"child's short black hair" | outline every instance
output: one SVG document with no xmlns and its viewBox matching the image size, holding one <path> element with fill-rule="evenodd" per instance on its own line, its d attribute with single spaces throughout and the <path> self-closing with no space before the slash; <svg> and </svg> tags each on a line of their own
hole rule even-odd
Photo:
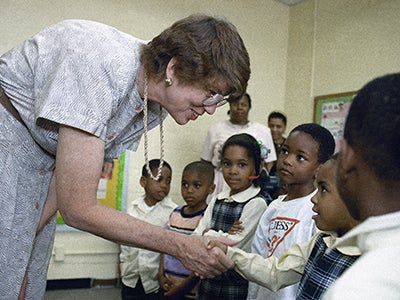
<svg viewBox="0 0 400 300">
<path fill-rule="evenodd" d="M 318 155 L 318 163 L 325 163 L 334 152 L 335 148 L 335 142 L 333 136 L 329 130 L 318 124 L 314 123 L 306 123 L 298 126 L 293 129 L 290 133 L 297 132 L 303 132 L 308 134 L 319 144 Z"/>
<path fill-rule="evenodd" d="M 285 126 L 287 125 L 287 118 L 282 112 L 276 111 L 274 111 L 270 113 L 268 117 L 268 121 L 269 123 L 272 118 L 274 118 L 281 119 Z"/>
<path fill-rule="evenodd" d="M 259 175 L 261 170 L 260 169 L 260 165 L 262 161 L 260 147 L 256 139 L 252 136 L 246 133 L 241 133 L 243 134 L 237 134 L 230 137 L 224 144 L 222 148 L 221 155 L 223 157 L 227 147 L 231 146 L 235 146 L 235 145 L 243 147 L 248 150 L 248 155 L 254 159 L 255 167 L 256 174 Z"/>
<path fill-rule="evenodd" d="M 152 172 L 157 168 L 159 167 L 160 163 L 160 159 L 153 159 L 149 161 L 149 165 L 150 169 Z M 145 164 L 142 168 L 142 176 L 144 177 L 148 177 L 149 175 L 146 168 L 146 166 Z M 170 165 L 164 159 L 164 164 L 163 166 L 168 168 L 171 172 L 172 174 L 172 169 Z"/>
<path fill-rule="evenodd" d="M 380 179 L 387 180 L 400 180 L 400 174 L 399 170 L 400 166 L 400 73 L 390 74 L 375 79 L 366 84 L 357 94 L 353 100 L 346 120 L 344 132 L 344 138 L 357 152 L 373 170 Z"/>
<path fill-rule="evenodd" d="M 214 168 L 212 164 L 208 162 L 202 161 L 195 161 L 188 164 L 187 164 L 183 170 L 183 172 L 197 172 L 203 174 L 208 178 L 210 183 L 213 183 L 214 181 Z"/>
</svg>

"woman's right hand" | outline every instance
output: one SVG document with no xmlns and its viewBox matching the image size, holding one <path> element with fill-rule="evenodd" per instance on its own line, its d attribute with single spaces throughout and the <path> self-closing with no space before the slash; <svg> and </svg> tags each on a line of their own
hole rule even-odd
<svg viewBox="0 0 400 300">
<path fill-rule="evenodd" d="M 211 249 L 217 247 L 221 249 L 226 255 L 227 251 L 228 246 L 224 244 L 217 240 L 211 240 L 208 245 L 208 248 Z"/>
<path fill-rule="evenodd" d="M 191 270 L 202 279 L 207 278 L 212 278 L 234 267 L 233 261 L 229 258 L 226 255 L 219 247 L 208 247 L 209 243 L 212 239 L 220 242 L 225 245 L 232 246 L 236 245 L 237 242 L 224 237 L 214 237 L 206 236 L 192 235 L 190 236 L 183 236 L 183 243 L 181 243 L 179 254 L 177 256 L 180 261 L 184 264 L 187 269 Z"/>
</svg>

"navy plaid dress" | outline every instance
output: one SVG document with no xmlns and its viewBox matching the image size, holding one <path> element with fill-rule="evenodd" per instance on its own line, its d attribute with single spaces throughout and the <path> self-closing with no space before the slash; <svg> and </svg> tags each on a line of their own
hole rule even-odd
<svg viewBox="0 0 400 300">
<path fill-rule="evenodd" d="M 352 265 L 359 256 L 352 256 L 346 255 L 335 249 L 326 254 L 327 246 L 323 239 L 327 234 L 321 234 L 317 239 L 306 265 L 297 293 L 296 299 L 309 300 L 316 299 L 320 299 L 323 294 L 329 287 L 346 269 Z"/>
<path fill-rule="evenodd" d="M 247 297 L 248 281 L 241 276 L 240 274 L 233 270 L 229 270 L 211 279 L 206 279 L 201 281 L 199 289 L 199 299 L 209 300 L 216 299 L 245 300 Z M 227 202 L 222 199 L 218 199 L 215 203 L 212 214 L 211 229 L 216 231 L 220 230 L 227 232 L 230 230 L 234 222 L 240 219 L 244 207 L 251 199 L 243 203 L 233 202 Z M 260 197 L 258 194 L 256 197 Z"/>
</svg>

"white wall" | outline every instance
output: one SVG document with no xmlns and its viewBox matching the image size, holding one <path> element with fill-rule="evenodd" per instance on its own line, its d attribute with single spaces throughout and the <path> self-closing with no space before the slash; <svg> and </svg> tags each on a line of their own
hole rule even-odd
<svg viewBox="0 0 400 300">
<path fill-rule="evenodd" d="M 0 53 L 4 52 L 43 28 L 64 19 L 71 18 L 90 19 L 106 23 L 140 38 L 150 39 L 177 20 L 192 13 L 207 13 L 213 15 L 224 16 L 237 26 L 249 51 L 253 72 L 248 86 L 253 99 L 253 108 L 250 115 L 253 120 L 265 123 L 267 114 L 274 109 L 284 109 L 289 7 L 272 0 L 205 0 L 201 1 L 191 0 L 149 0 L 145 1 L 129 0 L 112 1 L 108 0 L 29 0 L 1 0 L 0 33 Z M 116 267 L 118 246 L 85 233 L 77 232 L 70 233 L 58 232 L 56 235 L 54 256 L 49 269 L 49 279 L 61 278 L 90 277 L 103 279 L 116 277 Z M 209 126 L 212 122 L 227 118 L 226 107 L 221 109 L 213 117 L 205 116 L 194 122 L 183 127 L 176 125 L 170 117 L 166 122 L 166 158 L 174 169 L 171 196 L 180 202 L 180 181 L 181 171 L 188 162 L 199 159 L 202 144 Z M 140 169 L 144 162 L 141 144 L 139 151 L 131 156 L 132 163 L 129 194 L 130 201 L 143 191 L 138 184 Z M 158 157 L 158 128 L 150 133 L 151 158 Z"/>
</svg>

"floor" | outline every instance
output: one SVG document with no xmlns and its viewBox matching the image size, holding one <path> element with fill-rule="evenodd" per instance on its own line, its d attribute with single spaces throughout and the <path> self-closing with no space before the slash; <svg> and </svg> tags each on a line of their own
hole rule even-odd
<svg viewBox="0 0 400 300">
<path fill-rule="evenodd" d="M 44 300 L 79 300 L 83 299 L 88 300 L 121 300 L 121 293 L 120 288 L 116 287 L 92 287 L 94 288 L 74 289 L 70 289 L 54 290 L 46 291 Z"/>
<path fill-rule="evenodd" d="M 82 279 L 64 280 L 51 280 L 47 281 L 46 291 L 44 300 L 106 300 L 121 300 L 121 294 L 120 283 L 118 279 L 110 280 L 95 280 L 87 278 Z"/>
</svg>

